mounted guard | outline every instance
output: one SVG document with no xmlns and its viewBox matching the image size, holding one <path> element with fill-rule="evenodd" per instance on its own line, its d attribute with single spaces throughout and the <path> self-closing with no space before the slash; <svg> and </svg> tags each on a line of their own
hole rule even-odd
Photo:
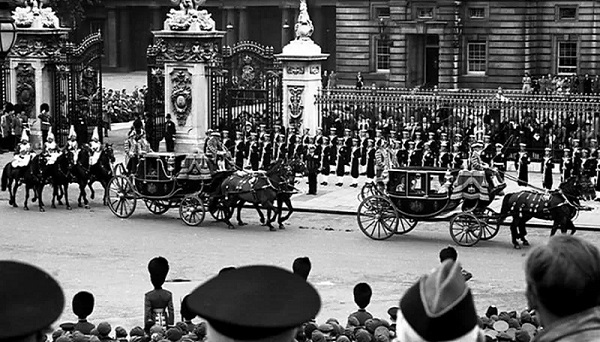
<svg viewBox="0 0 600 342">
<path fill-rule="evenodd" d="M 46 137 L 46 141 L 44 144 L 44 155 L 46 159 L 46 163 L 47 165 L 51 165 L 55 163 L 57 159 L 60 154 L 60 152 L 57 144 L 56 144 L 54 135 L 52 132 L 48 132 L 47 139 Z"/>
<path fill-rule="evenodd" d="M 90 151 L 91 155 L 90 156 L 90 166 L 96 165 L 97 164 L 99 159 L 102 152 L 103 147 L 100 141 L 99 136 L 98 128 L 96 127 L 95 126 L 90 144 Z"/>
<path fill-rule="evenodd" d="M 22 132 L 21 140 L 18 146 L 18 153 L 14 157 L 11 163 L 13 168 L 22 167 L 27 167 L 33 155 L 30 143 L 29 142 L 29 138 L 27 135 L 26 130 Z"/>
<path fill-rule="evenodd" d="M 71 125 L 70 128 L 67 144 L 66 148 L 67 152 L 72 154 L 74 164 L 75 163 L 77 163 L 77 159 L 80 151 L 77 140 L 77 135 L 75 131 L 75 129 L 73 125 Z"/>
</svg>

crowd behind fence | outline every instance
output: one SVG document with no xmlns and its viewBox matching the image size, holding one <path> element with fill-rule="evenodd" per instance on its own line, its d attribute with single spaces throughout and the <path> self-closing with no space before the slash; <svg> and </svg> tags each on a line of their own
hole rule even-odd
<svg viewBox="0 0 600 342">
<path fill-rule="evenodd" d="M 600 126 L 600 96 L 572 94 L 535 95 L 500 89 L 459 91 L 434 89 L 426 90 L 382 88 L 334 88 L 320 91 L 316 97 L 316 103 L 322 128 L 329 135 L 331 127 L 336 127 L 339 135 L 346 128 L 356 131 L 365 127 L 372 132 L 376 129 L 382 129 L 388 136 L 393 130 L 399 133 L 404 129 L 410 129 L 412 133 L 417 130 L 439 134 L 445 132 L 453 142 L 474 135 L 477 140 L 482 139 L 484 135 L 490 135 L 494 142 L 506 143 L 510 137 L 511 147 L 516 148 L 520 142 L 526 143 L 529 149 L 536 149 L 536 155 L 543 155 L 542 151 L 546 147 L 551 147 L 557 154 L 565 148 L 572 146 L 576 138 L 580 141 L 580 146 L 594 148 Z"/>
</svg>

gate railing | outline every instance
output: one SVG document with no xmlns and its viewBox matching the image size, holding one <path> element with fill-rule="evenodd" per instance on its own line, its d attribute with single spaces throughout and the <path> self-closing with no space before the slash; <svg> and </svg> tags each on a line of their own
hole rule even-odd
<svg viewBox="0 0 600 342">
<path fill-rule="evenodd" d="M 156 56 L 158 52 L 156 47 L 152 45 L 147 49 L 147 63 L 148 67 L 147 78 L 147 82 L 148 88 L 145 100 L 146 110 L 149 116 L 146 120 L 146 135 L 149 143 L 154 151 L 158 151 L 158 146 L 160 142 L 164 137 L 165 131 L 165 85 L 164 64 L 157 62 Z"/>
</svg>

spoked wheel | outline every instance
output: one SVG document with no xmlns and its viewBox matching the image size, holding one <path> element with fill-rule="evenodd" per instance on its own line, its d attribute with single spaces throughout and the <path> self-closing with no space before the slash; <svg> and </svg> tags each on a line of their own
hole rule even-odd
<svg viewBox="0 0 600 342">
<path fill-rule="evenodd" d="M 365 198 L 375 195 L 373 187 L 376 185 L 373 183 L 365 183 L 361 189 L 361 190 L 358 195 L 358 198 L 361 203 Z"/>
<path fill-rule="evenodd" d="M 108 188 L 109 191 L 108 196 L 108 205 L 113 214 L 120 218 L 127 218 L 131 216 L 135 210 L 137 202 L 136 194 L 133 190 L 133 186 L 130 180 L 126 177 L 122 175 L 114 177 L 109 181 Z"/>
<path fill-rule="evenodd" d="M 380 196 L 371 196 L 364 199 L 359 206 L 357 212 L 357 219 L 359 227 L 363 233 L 372 239 L 377 240 L 382 240 L 387 239 L 393 235 L 397 230 L 399 223 L 399 217 L 390 200 Z"/>
<path fill-rule="evenodd" d="M 469 212 L 463 212 L 454 216 L 450 222 L 450 234 L 455 243 L 461 246 L 473 246 L 481 239 L 482 231 L 482 223 L 476 216 Z"/>
<path fill-rule="evenodd" d="M 146 206 L 150 212 L 156 215 L 161 215 L 165 213 L 169 210 L 170 205 L 169 201 L 161 200 L 144 200 Z"/>
<path fill-rule="evenodd" d="M 209 211 L 212 216 L 215 220 L 220 222 L 225 220 L 227 215 L 227 209 L 225 206 L 224 202 L 220 199 L 215 199 L 216 202 L 213 206 L 209 206 Z"/>
<path fill-rule="evenodd" d="M 400 215 L 399 218 L 399 223 L 396 230 L 396 234 L 400 234 L 401 235 L 406 234 L 413 230 L 416 226 L 418 222 L 417 220 L 411 218 L 407 218 Z"/>
<path fill-rule="evenodd" d="M 485 208 L 482 213 L 480 218 L 482 225 L 482 229 L 481 240 L 489 240 L 495 237 L 499 233 L 498 218 L 499 214 L 493 210 L 489 208 Z"/>
<path fill-rule="evenodd" d="M 114 168 L 113 172 L 115 176 L 118 176 L 123 175 L 127 173 L 125 165 L 123 163 L 119 163 L 115 165 Z"/>
<path fill-rule="evenodd" d="M 184 197 L 179 206 L 179 211 L 180 217 L 185 224 L 189 226 L 196 226 L 200 225 L 203 221 L 205 217 L 205 209 L 203 201 L 198 197 L 194 196 Z"/>
</svg>

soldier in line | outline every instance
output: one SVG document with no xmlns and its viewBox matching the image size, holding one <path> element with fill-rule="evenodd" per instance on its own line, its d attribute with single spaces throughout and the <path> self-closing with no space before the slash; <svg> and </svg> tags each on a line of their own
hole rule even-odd
<svg viewBox="0 0 600 342">
<path fill-rule="evenodd" d="M 308 174 L 308 183 L 309 187 L 308 194 L 311 195 L 317 195 L 317 180 L 318 174 L 320 167 L 320 157 L 315 153 L 316 147 L 312 143 L 308 148 L 308 153 L 305 160 Z"/>
<path fill-rule="evenodd" d="M 167 260 L 161 256 L 151 259 L 148 265 L 148 270 L 150 275 L 151 282 L 154 287 L 152 291 L 147 292 L 144 297 L 144 322 L 146 327 L 150 327 L 154 325 L 158 325 L 165 328 L 174 324 L 174 310 L 171 292 L 162 288 L 169 270 L 169 265 Z"/>
<path fill-rule="evenodd" d="M 353 137 L 351 151 L 350 168 L 350 172 L 352 180 L 350 186 L 350 187 L 357 188 L 358 186 L 358 179 L 360 171 L 361 150 L 358 144 L 358 139 Z"/>
<path fill-rule="evenodd" d="M 329 139 L 326 135 L 322 139 L 320 159 L 321 157 L 321 169 L 322 181 L 320 184 L 323 186 L 328 186 L 328 181 L 329 175 L 331 171 L 330 163 L 331 155 L 331 149 L 334 147 L 330 143 Z"/>
<path fill-rule="evenodd" d="M 565 182 L 567 179 L 571 177 L 573 169 L 573 161 L 570 154 L 571 150 L 567 148 L 565 148 L 563 154 L 564 152 L 564 154 L 561 160 L 561 182 Z"/>
<path fill-rule="evenodd" d="M 542 187 L 545 189 L 550 190 L 552 189 L 553 181 L 552 172 L 554 168 L 554 164 L 552 156 L 552 152 L 551 148 L 545 148 L 545 154 L 543 158 L 542 164 L 542 168 L 541 168 L 543 176 Z"/>
<path fill-rule="evenodd" d="M 520 150 L 518 154 L 517 160 L 515 162 L 515 166 L 518 172 L 518 186 L 528 186 L 528 166 L 530 162 L 529 156 L 526 150 L 526 143 L 520 143 Z"/>
</svg>

